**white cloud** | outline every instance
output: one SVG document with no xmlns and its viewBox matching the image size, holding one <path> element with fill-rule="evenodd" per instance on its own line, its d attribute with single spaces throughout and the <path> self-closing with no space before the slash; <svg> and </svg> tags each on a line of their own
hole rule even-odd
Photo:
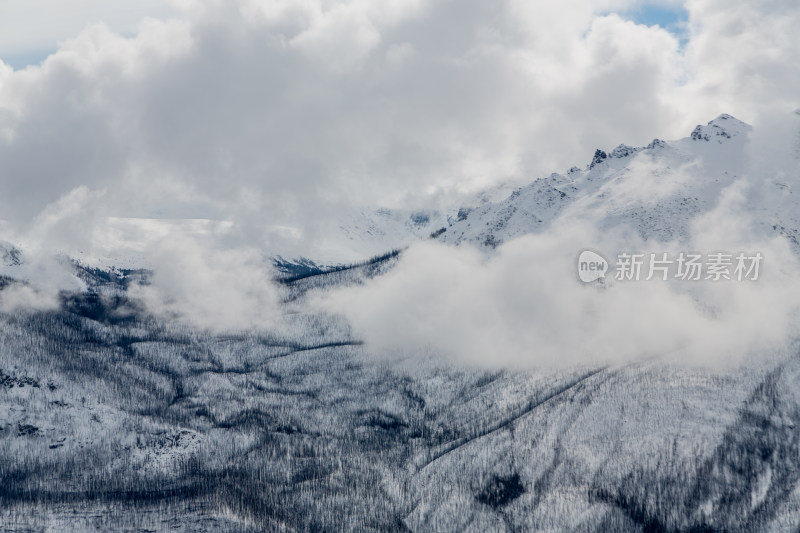
<svg viewBox="0 0 800 533">
<path fill-rule="evenodd" d="M 712 110 L 737 107 L 736 115 L 745 120 L 758 122 L 763 112 L 774 107 L 781 108 L 785 112 L 797 107 L 797 89 L 800 84 L 800 67 L 788 58 L 800 53 L 800 44 L 791 31 L 800 23 L 800 7 L 795 1 L 773 0 L 763 2 L 706 0 L 688 0 L 687 5 L 690 15 L 690 33 L 686 56 L 692 70 L 685 91 L 685 97 Z"/>
<path fill-rule="evenodd" d="M 219 331 L 232 330 L 267 329 L 274 331 L 280 328 L 279 291 L 272 281 L 273 275 L 269 263 L 255 250 L 243 248 L 227 249 L 197 238 L 177 238 L 173 236 L 164 239 L 150 249 L 148 257 L 155 267 L 154 272 L 147 284 L 134 287 L 129 291 L 132 296 L 141 299 L 151 313 L 172 319 L 184 320 L 198 327 Z"/>
</svg>

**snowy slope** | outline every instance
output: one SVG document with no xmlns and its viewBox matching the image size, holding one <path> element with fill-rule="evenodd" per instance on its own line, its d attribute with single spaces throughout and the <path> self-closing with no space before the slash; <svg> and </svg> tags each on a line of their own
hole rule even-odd
<svg viewBox="0 0 800 533">
<path fill-rule="evenodd" d="M 656 362 L 547 371 L 481 371 L 429 359 L 386 362 L 373 356 L 337 317 L 296 312 L 287 332 L 256 331 L 218 335 L 113 312 L 125 308 L 125 302 L 98 301 L 77 294 L 72 305 L 58 312 L 0 316 L 0 523 L 6 531 L 115 531 L 598 531 L 796 531 L 800 524 L 800 474 L 795 466 L 800 448 L 799 358 L 795 355 L 712 372 Z"/>
<path fill-rule="evenodd" d="M 332 286 L 354 284 L 392 269 L 395 255 L 349 269 L 319 269 L 315 263 L 299 262 L 303 274 L 284 278 L 286 329 L 215 333 L 144 313 L 127 292 L 126 271 L 71 267 L 80 284 L 65 292 L 59 309 L 0 314 L 0 529 L 7 531 L 701 531 L 797 531 L 800 526 L 800 401 L 798 348 L 745 362 L 741 368 L 686 368 L 659 361 L 550 370 L 492 371 L 463 367 L 432 357 L 388 361 L 374 356 L 342 318 L 303 307 L 305 294 Z M 544 232 L 557 221 L 583 218 L 606 229 L 626 229 L 644 239 L 686 240 L 691 219 L 714 208 L 724 189 L 749 170 L 745 161 L 748 126 L 725 114 L 680 140 L 597 152 L 586 167 L 540 179 L 506 196 L 438 212 L 365 210 L 346 217 L 337 231 L 343 247 L 369 255 L 446 230 L 436 237 L 449 244 L 476 243 L 490 253 L 499 243 L 526 233 Z M 758 177 L 763 187 L 745 201 L 766 234 L 798 238 L 794 177 L 790 174 Z M 178 228 L 199 234 L 209 231 L 208 222 L 122 222 L 135 245 Z M 24 251 L 0 242 L 2 274 L 25 279 L 32 275 Z M 108 236 L 111 250 L 119 233 Z"/>
<path fill-rule="evenodd" d="M 624 227 L 636 233 L 644 240 L 685 240 L 688 235 L 688 225 L 692 218 L 713 208 L 717 204 L 722 190 L 739 178 L 745 166 L 746 142 L 752 127 L 724 113 L 704 126 L 698 126 L 689 137 L 669 142 L 656 139 L 647 146 L 637 148 L 621 145 L 608 152 L 597 149 L 589 165 L 582 169 L 574 167 L 564 174 L 555 173 L 516 190 L 506 199 L 474 209 L 462 214 L 438 239 L 455 245 L 464 242 L 493 247 L 518 235 L 545 231 L 559 217 L 588 220 L 603 230 Z M 783 214 L 771 214 L 775 220 L 786 221 L 787 232 L 796 231 L 797 221 L 789 215 L 796 205 L 788 201 Z M 761 215 L 767 216 L 766 209 L 761 209 Z M 776 190 L 783 185 L 772 183 Z"/>
</svg>

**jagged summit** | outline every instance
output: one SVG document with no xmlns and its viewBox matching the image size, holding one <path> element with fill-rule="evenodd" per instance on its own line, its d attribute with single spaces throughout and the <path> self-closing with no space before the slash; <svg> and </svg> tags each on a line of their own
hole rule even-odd
<svg viewBox="0 0 800 533">
<path fill-rule="evenodd" d="M 597 149 L 589 166 L 590 169 L 601 163 L 606 160 L 608 156 L 604 150 Z"/>
<path fill-rule="evenodd" d="M 610 153 L 611 157 L 616 158 L 620 158 L 629 157 L 642 149 L 629 146 L 624 144 L 620 144 Z"/>
<path fill-rule="evenodd" d="M 723 114 L 699 127 L 692 136 L 670 141 L 655 139 L 645 147 L 633 147 L 622 144 L 609 151 L 597 148 L 586 168 L 573 167 L 564 174 L 555 174 L 544 180 L 539 180 L 504 199 L 465 212 L 465 216 L 453 221 L 435 238 L 451 244 L 470 242 L 490 249 L 517 236 L 546 231 L 556 219 L 590 220 L 596 227 L 607 229 L 617 228 L 646 240 L 686 242 L 689 238 L 691 221 L 716 206 L 723 190 L 739 178 L 745 152 L 742 148 L 752 127 L 728 114 Z M 795 214 L 800 208 L 792 198 L 784 198 L 779 209 L 774 204 L 767 210 L 758 198 L 753 198 L 749 208 L 755 213 L 770 213 L 758 222 L 758 227 L 771 237 L 776 234 L 797 236 L 799 231 Z M 800 254 L 800 239 L 789 240 Z"/>
<path fill-rule="evenodd" d="M 698 126 L 690 136 L 672 140 L 654 139 L 645 146 L 618 144 L 596 149 L 584 166 L 573 166 L 563 173 L 557 173 L 489 199 L 479 194 L 473 201 L 430 213 L 413 211 L 392 213 L 364 210 L 343 228 L 351 242 L 362 240 L 372 246 L 370 253 L 379 254 L 382 249 L 402 247 L 420 237 L 429 238 L 456 245 L 467 242 L 492 249 L 500 243 L 520 235 L 545 231 L 556 218 L 594 217 L 598 226 L 608 228 L 624 226 L 644 239 L 688 239 L 690 220 L 716 205 L 721 191 L 738 177 L 744 155 L 743 145 L 752 127 L 729 114 L 721 114 L 703 126 Z M 638 197 L 629 196 L 631 180 L 640 179 L 651 183 L 651 192 Z M 796 228 L 795 222 L 781 222 L 780 226 Z M 797 208 L 792 204 L 783 211 L 790 213 Z M 764 223 L 771 228 L 774 222 Z"/>
<path fill-rule="evenodd" d="M 694 141 L 710 141 L 715 140 L 721 143 L 726 140 L 748 133 L 752 129 L 750 125 L 728 114 L 724 113 L 704 125 L 698 125 L 691 133 L 689 138 Z M 667 142 L 656 138 L 645 147 L 633 147 L 622 143 L 609 152 L 598 148 L 593 155 L 592 159 L 588 166 L 590 170 L 611 159 L 619 159 L 632 156 L 643 150 L 648 150 L 667 146 Z"/>
<path fill-rule="evenodd" d="M 643 149 L 643 148 L 629 146 L 630 145 L 620 144 L 609 153 L 607 153 L 603 150 L 597 148 L 589 165 L 589 169 L 592 169 L 596 166 L 604 162 L 610 158 L 618 159 L 632 156 Z M 651 144 L 646 148 L 651 148 L 655 146 L 655 144 Z"/>
<path fill-rule="evenodd" d="M 706 126 L 697 125 L 690 135 L 691 139 L 697 141 L 708 141 L 715 140 L 720 143 L 727 139 L 749 132 L 752 126 L 730 115 L 723 113 L 716 118 L 708 122 Z"/>
<path fill-rule="evenodd" d="M 22 264 L 22 252 L 17 247 L 10 243 L 5 241 L 0 241 L 0 266 L 18 266 Z"/>
</svg>

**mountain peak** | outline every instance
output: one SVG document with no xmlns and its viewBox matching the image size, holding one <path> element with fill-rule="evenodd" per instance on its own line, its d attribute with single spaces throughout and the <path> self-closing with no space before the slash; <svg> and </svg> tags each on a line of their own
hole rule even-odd
<svg viewBox="0 0 800 533">
<path fill-rule="evenodd" d="M 749 129 L 750 127 L 748 124 L 726 113 L 722 113 L 717 117 L 709 122 L 708 125 L 717 125 L 730 127 L 734 127 L 737 129 Z"/>
<path fill-rule="evenodd" d="M 606 152 L 600 149 L 596 149 L 592 161 L 589 166 L 590 169 L 601 163 L 606 160 L 608 156 Z"/>
<path fill-rule="evenodd" d="M 4 241 L 0 241 L 0 266 L 18 266 L 22 264 L 22 252 L 12 244 Z"/>
<path fill-rule="evenodd" d="M 714 119 L 708 122 L 707 126 L 698 125 L 691 133 L 691 139 L 697 141 L 710 141 L 716 139 L 720 143 L 727 139 L 746 133 L 751 129 L 751 126 L 731 115 L 723 113 Z"/>
</svg>

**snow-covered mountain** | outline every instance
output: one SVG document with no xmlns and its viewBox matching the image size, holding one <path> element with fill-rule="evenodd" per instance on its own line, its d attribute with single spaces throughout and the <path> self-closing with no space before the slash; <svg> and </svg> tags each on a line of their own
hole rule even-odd
<svg viewBox="0 0 800 533">
<path fill-rule="evenodd" d="M 462 214 L 437 237 L 447 243 L 458 244 L 465 242 L 492 247 L 523 234 L 544 232 L 557 218 L 589 220 L 603 230 L 626 228 L 646 239 L 685 241 L 689 235 L 689 225 L 693 218 L 712 209 L 718 202 L 722 191 L 747 172 L 745 154 L 750 126 L 725 113 L 704 126 L 698 125 L 688 137 L 675 141 L 654 140 L 645 147 L 618 146 L 609 152 L 598 149 L 584 169 L 574 167 L 562 174 L 555 173 L 514 191 L 502 201 L 462 210 Z M 798 207 L 788 184 L 773 177 L 764 177 L 763 187 L 783 196 L 785 201 L 778 211 L 774 204 L 766 205 L 757 202 L 775 198 L 765 194 L 751 203 L 748 210 L 763 224 L 778 232 L 796 233 Z"/>
<path fill-rule="evenodd" d="M 728 368 L 704 369 L 658 360 L 580 365 L 562 369 L 489 370 L 459 365 L 431 356 L 395 359 L 376 357 L 343 317 L 306 306 L 310 295 L 379 278 L 403 259 L 394 252 L 355 264 L 323 267 L 311 261 L 283 261 L 277 284 L 286 326 L 213 333 L 149 311 L 132 286 L 147 286 L 149 272 L 93 267 L 74 260 L 63 263 L 82 285 L 58 292 L 58 307 L 0 311 L 0 526 L 6 531 L 797 531 L 800 526 L 800 359 L 796 347 Z M 795 161 L 783 162 L 784 175 L 761 175 L 748 164 L 748 125 L 724 114 L 682 140 L 596 152 L 586 167 L 541 178 L 501 199 L 483 199 L 436 213 L 365 210 L 342 218 L 340 233 L 370 255 L 431 237 L 455 246 L 473 243 L 492 255 L 499 245 L 523 234 L 544 232 L 562 220 L 586 220 L 606 231 L 625 231 L 641 240 L 678 241 L 689 239 L 692 219 L 715 208 L 728 186 L 750 174 L 760 187 L 743 204 L 766 238 L 784 235 L 796 248 L 800 213 L 793 194 Z M 25 251 L 0 243 L 0 299 L 29 282 Z"/>
<path fill-rule="evenodd" d="M 685 242 L 689 236 L 689 226 L 693 219 L 717 206 L 723 190 L 747 174 L 759 183 L 759 193 L 748 197 L 745 208 L 767 238 L 773 235 L 785 235 L 800 252 L 800 206 L 793 191 L 800 184 L 796 170 L 800 167 L 800 155 L 795 154 L 795 160 L 782 162 L 781 167 L 796 172 L 782 175 L 770 175 L 749 164 L 749 137 L 752 127 L 728 114 L 723 114 L 704 125 L 698 125 L 687 137 L 673 141 L 655 139 L 645 147 L 633 147 L 622 144 L 606 151 L 598 148 L 586 165 L 537 179 L 524 186 L 516 187 L 503 197 L 478 195 L 471 202 L 452 206 L 443 212 L 395 212 L 387 210 L 363 210 L 350 216 L 340 229 L 348 239 L 365 243 L 365 255 L 376 254 L 380 248 L 401 248 L 418 239 L 432 237 L 449 244 L 458 245 L 465 243 L 491 248 L 521 235 L 544 232 L 557 220 L 586 220 L 601 230 L 629 231 L 646 240 Z"/>
</svg>

